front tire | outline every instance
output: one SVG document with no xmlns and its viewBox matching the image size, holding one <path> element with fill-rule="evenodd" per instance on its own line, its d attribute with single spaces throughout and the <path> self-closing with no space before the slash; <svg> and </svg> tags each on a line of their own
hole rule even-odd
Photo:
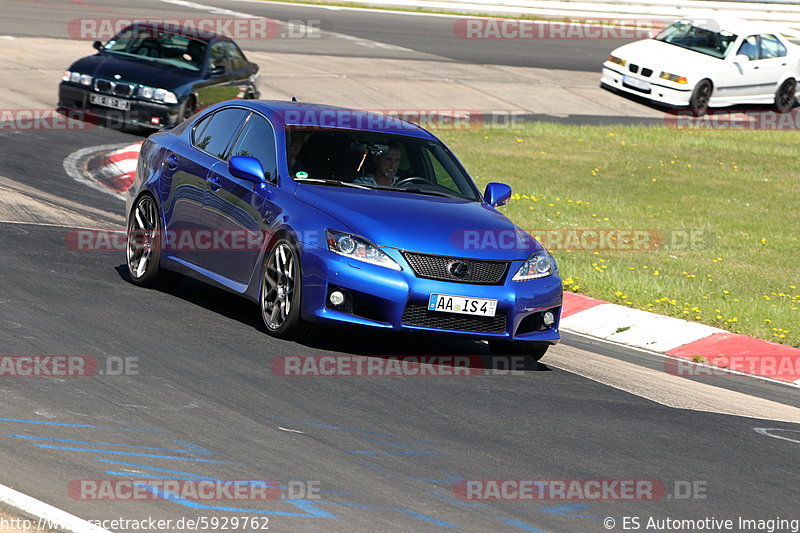
<svg viewBox="0 0 800 533">
<path fill-rule="evenodd" d="M 302 279 L 299 255 L 294 245 L 287 239 L 283 238 L 278 241 L 268 253 L 263 265 L 261 286 L 259 302 L 263 321 L 267 329 L 268 334 L 274 337 L 290 340 L 302 340 L 308 337 L 312 331 L 312 325 L 301 318 L 300 313 L 300 306 L 302 295 Z"/>
<path fill-rule="evenodd" d="M 695 88 L 690 100 L 689 109 L 698 117 L 703 116 L 708 112 L 710 98 L 712 93 L 713 87 L 709 80 L 706 79 L 699 82 Z"/>
<path fill-rule="evenodd" d="M 184 100 L 180 106 L 177 120 L 176 125 L 181 123 L 189 118 L 196 113 L 196 104 L 194 96 L 190 95 Z"/>
<path fill-rule="evenodd" d="M 775 100 L 775 106 L 776 110 L 782 113 L 788 112 L 796 105 L 797 99 L 796 95 L 797 83 L 795 79 L 786 79 L 781 85 L 776 93 Z"/>
<path fill-rule="evenodd" d="M 166 289 L 176 284 L 180 279 L 180 275 L 160 268 L 161 240 L 163 229 L 156 202 L 152 196 L 145 194 L 136 201 L 129 215 L 127 235 L 126 260 L 131 281 L 135 284 L 144 287 L 160 289 Z"/>
<path fill-rule="evenodd" d="M 547 351 L 550 345 L 546 343 L 526 342 L 517 342 L 494 340 L 489 340 L 489 346 L 493 355 L 500 356 L 527 356 L 532 362 L 537 362 L 543 358 Z"/>
</svg>

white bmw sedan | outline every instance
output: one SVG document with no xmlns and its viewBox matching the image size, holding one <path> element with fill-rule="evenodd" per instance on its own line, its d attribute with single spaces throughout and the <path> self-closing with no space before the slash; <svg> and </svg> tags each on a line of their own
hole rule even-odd
<svg viewBox="0 0 800 533">
<path fill-rule="evenodd" d="M 665 105 L 690 109 L 697 115 L 702 115 L 711 107 L 724 107 L 739 104 L 773 104 L 777 110 L 784 112 L 793 108 L 797 101 L 798 80 L 800 76 L 800 47 L 787 41 L 773 25 L 736 20 L 684 19 L 675 22 L 653 38 L 630 43 L 615 49 L 603 65 L 601 87 L 641 96 Z"/>
</svg>

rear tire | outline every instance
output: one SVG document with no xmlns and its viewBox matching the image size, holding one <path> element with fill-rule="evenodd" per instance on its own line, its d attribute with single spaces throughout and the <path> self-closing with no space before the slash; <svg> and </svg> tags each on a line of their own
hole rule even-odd
<svg viewBox="0 0 800 533">
<path fill-rule="evenodd" d="M 537 362 L 543 358 L 547 351 L 550 345 L 546 343 L 526 342 L 517 342 L 494 340 L 490 340 L 489 345 L 493 355 L 500 356 L 527 356 L 532 362 Z"/>
<path fill-rule="evenodd" d="M 710 81 L 706 79 L 704 79 L 697 84 L 690 100 L 689 108 L 696 117 L 704 116 L 707 112 L 709 107 L 709 103 L 713 87 Z"/>
<path fill-rule="evenodd" d="M 781 85 L 776 93 L 775 100 L 775 106 L 776 110 L 782 113 L 788 112 L 795 107 L 797 100 L 796 94 L 797 86 L 796 80 L 792 79 L 786 79 Z"/>
<path fill-rule="evenodd" d="M 302 271 L 298 253 L 293 243 L 285 238 L 281 238 L 267 254 L 263 265 L 259 301 L 262 317 L 268 334 L 274 337 L 289 340 L 300 341 L 309 337 L 313 332 L 313 325 L 301 318 L 302 284 Z"/>
<path fill-rule="evenodd" d="M 181 278 L 179 274 L 160 268 L 160 259 L 162 244 L 163 227 L 155 199 L 148 194 L 144 194 L 136 201 L 129 215 L 127 235 L 126 260 L 131 281 L 136 285 L 156 289 L 168 289 L 180 282 Z"/>
</svg>

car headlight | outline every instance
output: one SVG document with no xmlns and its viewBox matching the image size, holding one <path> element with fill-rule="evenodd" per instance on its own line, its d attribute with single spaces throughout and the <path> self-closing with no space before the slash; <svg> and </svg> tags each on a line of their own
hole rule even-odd
<svg viewBox="0 0 800 533">
<path fill-rule="evenodd" d="M 677 75 L 662 71 L 659 78 L 681 84 L 687 84 L 688 82 L 686 77 Z"/>
<path fill-rule="evenodd" d="M 148 87 L 149 86 L 140 86 L 138 92 L 138 96 L 147 99 L 170 104 L 174 104 L 178 102 L 176 95 L 173 93 L 164 89 Z"/>
<path fill-rule="evenodd" d="M 541 278 L 549 276 L 557 272 L 557 267 L 554 259 L 548 251 L 543 250 L 534 253 L 529 256 L 512 279 L 514 281 L 523 281 Z"/>
<path fill-rule="evenodd" d="M 73 83 L 80 84 L 85 86 L 89 86 L 93 83 L 93 78 L 91 75 L 83 74 L 76 72 L 66 70 L 62 77 L 62 81 L 67 81 Z"/>
<path fill-rule="evenodd" d="M 608 61 L 622 66 L 625 66 L 627 62 L 625 59 L 620 58 L 613 55 L 609 55 Z"/>
<path fill-rule="evenodd" d="M 400 266 L 384 252 L 379 248 L 368 241 L 358 236 L 342 232 L 331 230 L 326 230 L 326 237 L 329 251 L 349 258 L 368 263 L 381 266 L 395 270 L 401 270 Z"/>
</svg>

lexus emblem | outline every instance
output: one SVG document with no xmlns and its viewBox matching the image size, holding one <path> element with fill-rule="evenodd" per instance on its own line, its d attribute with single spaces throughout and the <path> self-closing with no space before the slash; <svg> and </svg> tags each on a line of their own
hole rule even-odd
<svg viewBox="0 0 800 533">
<path fill-rule="evenodd" d="M 464 262 L 453 262 L 449 264 L 448 269 L 451 275 L 458 278 L 464 278 L 470 274 L 471 270 L 470 265 Z"/>
</svg>

